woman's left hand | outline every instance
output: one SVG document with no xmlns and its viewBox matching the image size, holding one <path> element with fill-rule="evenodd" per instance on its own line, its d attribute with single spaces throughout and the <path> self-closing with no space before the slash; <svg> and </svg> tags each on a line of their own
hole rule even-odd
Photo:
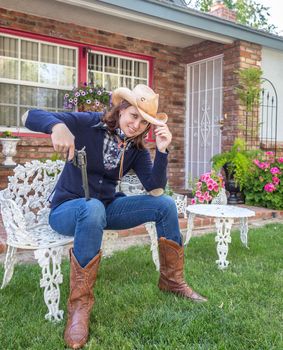
<svg viewBox="0 0 283 350">
<path fill-rule="evenodd" d="M 156 145 L 159 151 L 164 153 L 166 152 L 166 148 L 168 147 L 172 140 L 172 135 L 167 125 L 163 125 L 165 126 L 156 126 L 154 130 L 154 131 L 156 138 Z"/>
</svg>

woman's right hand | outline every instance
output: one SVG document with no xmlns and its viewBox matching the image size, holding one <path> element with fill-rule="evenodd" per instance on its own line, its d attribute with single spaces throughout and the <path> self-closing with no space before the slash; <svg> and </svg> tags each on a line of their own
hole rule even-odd
<svg viewBox="0 0 283 350">
<path fill-rule="evenodd" d="M 72 160 L 74 156 L 75 145 L 74 142 L 75 137 L 74 136 L 70 131 L 66 125 L 62 123 L 58 123 L 53 126 L 52 131 L 51 138 L 54 150 L 57 152 L 62 153 L 67 153 L 68 151 L 68 160 Z"/>
</svg>

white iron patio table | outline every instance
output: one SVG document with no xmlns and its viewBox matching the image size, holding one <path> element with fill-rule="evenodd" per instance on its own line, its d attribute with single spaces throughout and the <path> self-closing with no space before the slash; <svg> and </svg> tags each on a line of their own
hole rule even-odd
<svg viewBox="0 0 283 350">
<path fill-rule="evenodd" d="M 228 244 L 231 243 L 231 235 L 230 235 L 232 224 L 234 223 L 234 219 L 240 219 L 240 237 L 243 244 L 248 248 L 247 242 L 248 240 L 247 236 L 248 234 L 248 217 L 255 216 L 255 212 L 249 209 L 244 208 L 235 206 L 227 205 L 205 204 L 187 205 L 188 219 L 188 228 L 185 243 L 186 245 L 188 243 L 191 237 L 194 224 L 194 219 L 196 215 L 215 218 L 216 234 L 215 240 L 217 243 L 217 248 L 218 260 L 215 261 L 220 269 L 227 268 L 229 264 L 229 260 L 226 260 L 228 252 Z"/>
</svg>

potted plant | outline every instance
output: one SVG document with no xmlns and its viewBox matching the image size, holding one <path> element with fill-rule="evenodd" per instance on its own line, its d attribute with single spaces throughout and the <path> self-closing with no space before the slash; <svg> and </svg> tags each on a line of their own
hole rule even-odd
<svg viewBox="0 0 283 350">
<path fill-rule="evenodd" d="M 0 139 L 2 146 L 2 153 L 4 157 L 4 159 L 2 163 L 4 166 L 15 166 L 16 162 L 13 160 L 13 156 L 15 156 L 17 151 L 17 146 L 19 139 L 18 137 L 13 135 L 11 131 L 3 131 L 0 135 Z"/>
<path fill-rule="evenodd" d="M 64 108 L 71 110 L 77 109 L 79 111 L 84 111 L 103 112 L 109 107 L 111 98 L 111 93 L 106 91 L 106 89 L 98 85 L 85 83 L 77 87 L 76 87 L 71 91 L 66 92 L 64 96 Z"/>
<path fill-rule="evenodd" d="M 227 204 L 227 200 L 224 188 L 225 186 L 224 180 L 222 174 L 217 174 L 215 170 L 212 170 L 209 172 L 201 175 L 200 177 L 194 185 L 192 191 L 193 198 L 191 200 L 191 204 L 205 204 L 212 203 L 223 204 Z M 219 200 L 215 201 L 218 196 Z"/>
<path fill-rule="evenodd" d="M 230 204 L 237 204 L 244 203 L 244 199 L 242 191 L 250 174 L 252 166 L 252 159 L 262 152 L 259 150 L 246 150 L 245 146 L 245 142 L 240 138 L 236 138 L 230 150 L 219 154 L 214 155 L 211 160 L 213 169 L 218 172 L 224 169 L 226 180 L 226 189 L 229 193 L 228 202 Z"/>
</svg>

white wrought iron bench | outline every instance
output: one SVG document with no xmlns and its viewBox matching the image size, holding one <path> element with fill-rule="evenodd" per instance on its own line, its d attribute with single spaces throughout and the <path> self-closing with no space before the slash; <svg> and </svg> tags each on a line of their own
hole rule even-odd
<svg viewBox="0 0 283 350">
<path fill-rule="evenodd" d="M 40 281 L 40 285 L 44 290 L 44 299 L 48 309 L 45 318 L 51 321 L 60 321 L 63 317 L 63 310 L 59 310 L 60 294 L 60 289 L 59 287 L 63 280 L 61 269 L 61 261 L 64 247 L 72 244 L 74 238 L 61 235 L 52 230 L 48 224 L 49 208 L 48 198 L 56 183 L 64 166 L 64 162 L 59 160 L 55 161 L 47 160 L 45 163 L 35 160 L 24 165 L 18 165 L 14 170 L 14 175 L 9 177 L 8 187 L 0 192 L 0 200 L 2 217 L 7 236 L 7 250 L 4 265 L 4 275 L 1 290 L 10 282 L 13 275 L 17 250 L 22 249 L 33 250 L 36 259 L 42 270 L 42 276 Z M 128 195 L 133 195 L 146 193 L 136 175 L 126 175 L 122 180 L 120 189 Z M 145 224 L 151 240 L 151 247 L 153 259 L 157 270 L 159 269 L 159 263 L 157 237 L 154 222 Z M 187 197 L 180 195 L 175 195 L 175 201 L 179 212 L 186 218 Z M 117 238 L 117 235 L 113 237 L 113 231 L 105 231 L 103 241 L 111 240 Z"/>
</svg>

